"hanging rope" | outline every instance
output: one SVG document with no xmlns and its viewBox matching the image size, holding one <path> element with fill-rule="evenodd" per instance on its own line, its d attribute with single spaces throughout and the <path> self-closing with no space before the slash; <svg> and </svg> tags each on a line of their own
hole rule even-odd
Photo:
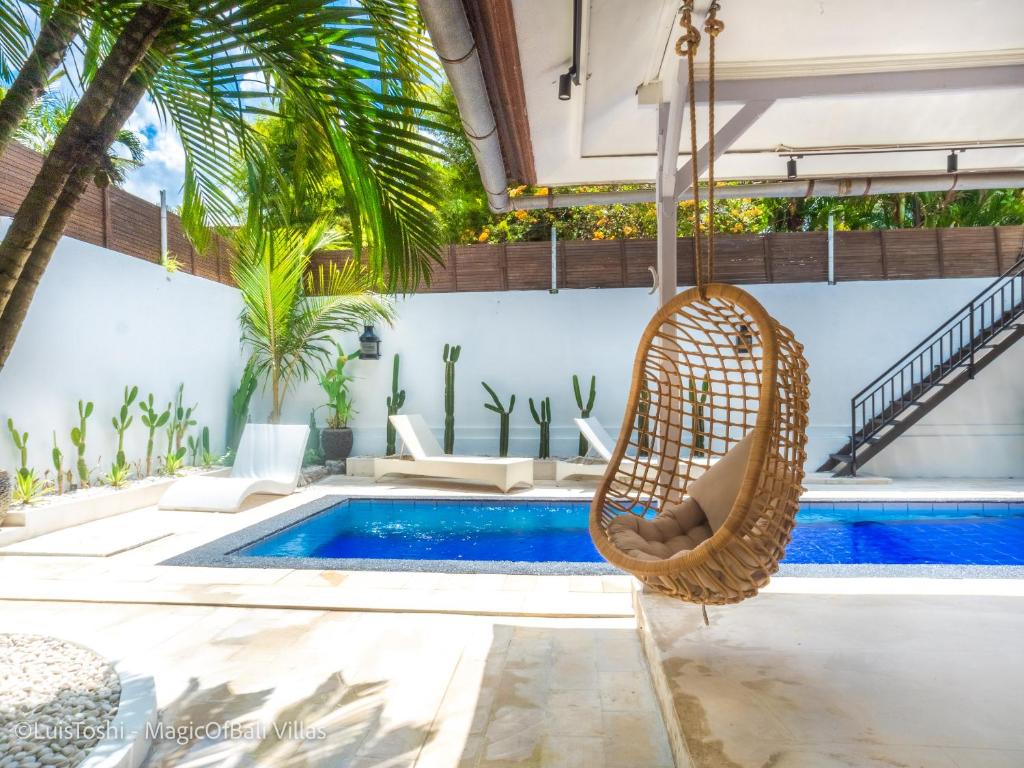
<svg viewBox="0 0 1024 768">
<path fill-rule="evenodd" d="M 688 67 L 688 93 L 690 120 L 691 168 L 691 184 L 694 205 L 693 226 L 694 251 L 693 266 L 696 284 L 702 298 L 706 298 L 706 284 L 714 281 L 715 273 L 714 211 L 715 115 L 715 45 L 717 36 L 724 30 L 725 24 L 716 17 L 721 5 L 716 0 L 711 3 L 703 29 L 709 35 L 709 72 L 708 209 L 709 213 L 707 263 L 706 271 L 701 251 L 700 197 L 699 188 L 696 101 L 694 82 L 694 61 L 701 39 L 700 32 L 692 25 L 693 0 L 684 0 L 680 25 L 687 32 L 677 40 L 675 48 L 677 55 L 686 56 Z"/>
<path fill-rule="evenodd" d="M 693 265 L 696 283 L 700 291 L 701 296 L 706 298 L 703 276 L 703 270 L 700 243 L 700 223 L 698 183 L 699 177 L 696 161 L 697 145 L 696 97 L 694 83 L 694 60 L 701 38 L 699 31 L 692 25 L 693 0 L 684 0 L 680 25 L 686 32 L 676 41 L 676 53 L 681 56 L 685 54 L 688 65 L 688 87 L 690 122 L 691 164 L 691 183 L 694 195 L 694 252 Z"/>
<path fill-rule="evenodd" d="M 717 0 L 711 4 L 704 28 L 709 38 L 709 96 L 708 100 L 709 118 L 708 193 L 708 281 L 713 283 L 715 276 L 715 217 L 715 178 L 714 174 L 715 160 L 715 48 L 717 36 L 724 30 L 725 24 L 716 17 L 720 7 Z"/>
</svg>

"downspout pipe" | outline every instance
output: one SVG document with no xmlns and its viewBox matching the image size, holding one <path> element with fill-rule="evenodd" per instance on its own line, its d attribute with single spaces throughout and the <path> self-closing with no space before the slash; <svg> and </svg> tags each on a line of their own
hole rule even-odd
<svg viewBox="0 0 1024 768">
<path fill-rule="evenodd" d="M 497 131 L 497 125 L 483 76 L 479 53 L 461 0 L 419 0 L 419 6 L 432 42 L 450 83 L 459 109 L 465 133 L 473 150 L 491 211 L 497 213 L 510 211 L 508 181 Z"/>
<path fill-rule="evenodd" d="M 889 176 L 858 178 L 833 178 L 716 186 L 715 199 L 766 198 L 849 197 L 895 193 L 936 192 L 1024 187 L 1024 171 L 994 171 L 943 175 Z M 511 209 L 533 210 L 607 204 L 648 203 L 655 201 L 655 189 L 515 197 L 510 200 Z M 706 200 L 706 188 L 701 187 L 701 198 Z"/>
</svg>

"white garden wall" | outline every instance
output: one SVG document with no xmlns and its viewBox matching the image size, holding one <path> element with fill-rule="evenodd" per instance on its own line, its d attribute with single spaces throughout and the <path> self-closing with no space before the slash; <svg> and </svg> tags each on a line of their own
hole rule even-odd
<svg viewBox="0 0 1024 768">
<path fill-rule="evenodd" d="M 497 448 L 497 416 L 482 407 L 488 398 L 479 382 L 486 379 L 505 400 L 511 391 L 519 396 L 512 418 L 512 452 L 535 456 L 537 431 L 525 398 L 551 396 L 553 405 L 552 452 L 563 455 L 575 454 L 577 436 L 570 419 L 577 414 L 571 386 L 571 374 L 597 375 L 598 393 L 594 414 L 615 434 L 621 422 L 636 343 L 653 309 L 653 300 L 642 288 L 547 292 L 421 294 L 401 302 L 395 328 L 379 330 L 384 354 L 380 361 L 358 361 L 352 365 L 358 414 L 354 422 L 357 454 L 382 452 L 393 353 L 402 356 L 401 386 L 408 392 L 405 412 L 421 412 L 440 436 L 443 416 L 443 375 L 441 352 L 445 342 L 462 343 L 462 356 L 456 368 L 456 450 L 465 453 L 494 453 Z M 810 470 L 842 446 L 849 429 L 849 398 L 987 284 L 987 280 L 937 280 L 753 286 L 749 290 L 804 343 L 811 373 L 811 425 L 808 450 Z M 1008 353 L 865 468 L 867 472 L 900 476 L 1024 476 L 1024 379 L 1019 375 L 1024 359 L 1024 344 Z M 305 420 L 322 398 L 315 384 L 302 385 L 285 410 L 289 419 Z M 355 336 L 345 340 L 345 349 L 355 349 Z"/>
<path fill-rule="evenodd" d="M 68 435 L 75 422 L 78 397 L 95 400 L 96 411 L 89 423 L 89 462 L 109 464 L 116 441 L 110 424 L 125 384 L 133 383 L 165 404 L 179 382 L 185 382 L 188 402 L 199 402 L 198 421 L 210 426 L 216 449 L 222 448 L 229 399 L 241 370 L 237 317 L 241 305 L 234 289 L 184 274 L 169 275 L 159 266 L 66 238 L 46 275 L 13 354 L 0 375 L 0 465 L 11 469 L 17 460 L 5 427 L 8 415 L 30 435 L 31 461 L 40 469 L 48 467 L 52 429 L 67 457 L 74 453 Z M 486 379 L 506 401 L 510 392 L 518 394 L 512 421 L 512 451 L 533 456 L 537 446 L 537 428 L 529 414 L 527 396 L 553 398 L 552 450 L 559 455 L 576 453 L 571 374 L 597 375 L 598 395 L 594 414 L 615 433 L 621 421 L 636 342 L 653 309 L 653 299 L 642 288 L 547 292 L 423 294 L 400 301 L 396 327 L 377 329 L 383 340 L 383 359 L 352 363 L 358 414 L 354 422 L 357 454 L 380 454 L 384 448 L 385 398 L 390 390 L 392 354 L 402 354 L 401 383 L 408 396 L 404 411 L 422 413 L 440 436 L 443 413 L 442 347 L 446 341 L 464 346 L 456 371 L 456 448 L 460 453 L 495 453 L 497 448 L 497 416 L 482 407 L 488 399 L 479 382 Z M 750 289 L 805 345 L 811 369 L 812 393 L 809 463 L 811 470 L 843 443 L 848 427 L 849 398 L 987 283 L 983 280 L 940 280 L 754 286 Z M 1024 476 L 1024 347 L 1009 352 L 866 467 L 868 472 L 897 476 Z M 315 382 L 304 383 L 291 395 L 284 412 L 288 421 L 304 422 L 324 398 Z M 136 411 L 127 449 L 131 457 L 142 456 L 145 436 Z M 269 411 L 264 393 L 254 401 L 253 418 L 263 420 Z M 342 340 L 346 349 L 355 350 L 355 334 Z"/>
<path fill-rule="evenodd" d="M 152 391 L 158 404 L 166 405 L 183 381 L 188 404 L 198 403 L 196 417 L 200 426 L 209 425 L 214 451 L 223 449 L 229 398 L 237 383 L 242 363 L 237 334 L 237 318 L 241 305 L 235 289 L 185 274 L 169 275 L 163 267 L 66 237 L 60 244 L 40 286 L 12 354 L 0 374 L 0 465 L 10 470 L 17 464 L 17 455 L 7 430 L 7 418 L 12 417 L 18 430 L 29 432 L 30 462 L 40 471 L 49 468 L 53 429 L 68 465 L 73 466 L 75 452 L 70 440 L 70 429 L 77 424 L 77 399 L 93 400 L 96 406 L 87 430 L 87 460 L 92 467 L 101 461 L 105 473 L 116 453 L 116 437 L 110 421 L 119 408 L 125 384 L 139 385 L 140 399 Z M 131 406 L 134 422 L 126 438 L 126 452 L 130 461 L 144 457 L 145 435 L 137 405 Z M 0 219 L 0 234 L 6 231 L 10 219 Z"/>
</svg>

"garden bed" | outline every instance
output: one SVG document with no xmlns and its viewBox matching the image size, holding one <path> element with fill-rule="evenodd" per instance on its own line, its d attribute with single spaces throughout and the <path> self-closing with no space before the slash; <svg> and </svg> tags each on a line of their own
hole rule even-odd
<svg viewBox="0 0 1024 768">
<path fill-rule="evenodd" d="M 219 467 L 212 470 L 201 468 L 187 470 L 177 477 L 150 477 L 130 482 L 122 488 L 115 489 L 109 486 L 94 486 L 69 493 L 48 495 L 29 505 L 11 505 L 0 529 L 0 546 L 10 544 L 80 524 L 154 505 L 158 502 L 167 487 L 181 477 L 191 473 L 206 474 L 218 474 L 229 470 Z"/>
</svg>

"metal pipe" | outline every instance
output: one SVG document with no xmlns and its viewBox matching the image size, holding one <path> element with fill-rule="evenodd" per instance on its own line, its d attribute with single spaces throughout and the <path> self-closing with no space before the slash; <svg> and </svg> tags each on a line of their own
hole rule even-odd
<svg viewBox="0 0 1024 768">
<path fill-rule="evenodd" d="M 558 294 L 557 271 L 557 233 L 556 228 L 553 224 L 550 231 L 551 277 L 551 286 L 549 293 L 554 294 Z"/>
<path fill-rule="evenodd" d="M 419 0 L 419 6 L 433 44 L 453 90 L 465 132 L 474 153 L 490 209 L 496 213 L 509 211 L 508 181 L 497 131 L 497 126 L 483 76 L 478 50 L 461 0 Z"/>
<path fill-rule="evenodd" d="M 168 220 L 167 197 L 166 190 L 161 189 L 159 194 L 160 200 L 160 256 L 162 260 L 168 256 Z"/>
<path fill-rule="evenodd" d="M 715 192 L 716 199 L 769 198 L 845 197 L 897 193 L 1013 188 L 1024 187 L 1024 171 L 996 171 L 956 174 L 846 178 L 832 178 L 717 186 Z M 591 205 L 655 202 L 655 189 L 625 191 L 515 197 L 509 200 L 509 207 L 504 211 L 560 208 Z M 702 199 L 706 196 L 706 188 L 701 188 Z"/>
</svg>

